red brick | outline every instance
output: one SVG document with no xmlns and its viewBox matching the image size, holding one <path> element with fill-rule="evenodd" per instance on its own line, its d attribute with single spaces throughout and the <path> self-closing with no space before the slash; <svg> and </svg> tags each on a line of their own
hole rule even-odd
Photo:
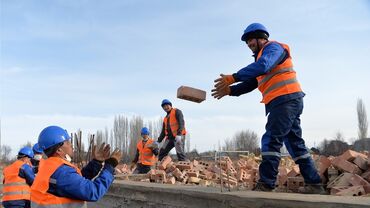
<svg viewBox="0 0 370 208">
<path fill-rule="evenodd" d="M 360 153 L 352 150 L 348 150 L 339 157 L 341 157 L 345 160 L 350 161 L 350 162 L 354 160 L 357 156 L 360 156 L 366 158 L 366 155 Z"/>
<path fill-rule="evenodd" d="M 334 195 L 341 196 L 361 196 L 366 194 L 364 189 L 363 186 L 353 186 L 349 188 L 348 188 L 338 192 Z"/>
<path fill-rule="evenodd" d="M 182 161 L 178 161 L 176 165 L 177 168 L 181 170 L 189 170 L 193 168 L 193 166 L 191 162 Z"/>
<path fill-rule="evenodd" d="M 290 170 L 287 176 L 290 177 L 294 177 L 300 174 L 300 170 L 298 165 L 294 165 L 292 168 L 292 170 Z"/>
<path fill-rule="evenodd" d="M 330 193 L 331 195 L 335 195 L 337 193 L 341 191 L 349 188 L 351 186 L 346 186 L 342 187 L 334 187 L 330 189 Z"/>
<path fill-rule="evenodd" d="M 343 171 L 351 173 L 360 174 L 362 172 L 359 167 L 352 163 L 348 161 L 341 157 L 337 157 L 332 161 L 332 165 L 337 168 Z"/>
<path fill-rule="evenodd" d="M 370 170 L 368 170 L 368 171 L 362 174 L 361 177 L 368 181 L 369 183 L 370 181 Z"/>
<path fill-rule="evenodd" d="M 194 159 L 193 162 L 193 166 L 198 166 L 199 164 L 199 162 L 198 161 Z"/>
<path fill-rule="evenodd" d="M 172 162 L 172 158 L 169 156 L 165 156 L 162 160 L 158 166 L 158 169 L 163 170 L 165 170 L 168 164 Z"/>
<path fill-rule="evenodd" d="M 186 170 L 186 173 L 188 177 L 197 177 L 198 179 L 199 175 L 199 171 L 193 170 Z"/>
<path fill-rule="evenodd" d="M 157 182 L 161 183 L 165 183 L 167 181 L 166 178 L 166 174 L 164 170 L 156 170 L 155 179 L 153 179 Z"/>
<path fill-rule="evenodd" d="M 280 187 L 286 184 L 287 183 L 288 175 L 287 177 L 288 171 L 288 169 L 284 167 L 279 167 L 279 171 L 277 179 L 277 183 Z"/>
<path fill-rule="evenodd" d="M 177 91 L 177 98 L 183 99 L 195 102 L 200 103 L 206 99 L 206 92 L 202 90 L 190 87 L 184 86 L 180 86 Z"/>
<path fill-rule="evenodd" d="M 331 162 L 328 158 L 324 156 L 321 156 L 320 155 L 318 168 L 320 175 L 324 174 L 326 170 L 330 167 L 331 163 Z"/>
<path fill-rule="evenodd" d="M 303 187 L 304 185 L 304 181 L 303 177 L 299 176 L 301 177 L 288 177 L 287 184 L 287 188 L 292 191 L 294 192 L 298 192 L 299 187 Z"/>
<path fill-rule="evenodd" d="M 366 194 L 369 194 L 370 192 L 370 185 L 363 186 L 364 189 Z"/>
<path fill-rule="evenodd" d="M 175 184 L 176 182 L 176 181 L 175 177 L 171 176 L 173 177 L 168 177 L 166 183 L 169 184 Z"/>
<path fill-rule="evenodd" d="M 207 170 L 204 170 L 200 172 L 204 175 L 204 178 L 202 179 L 208 179 L 206 180 L 212 179 L 212 178 L 214 174 L 213 172 Z"/>
<path fill-rule="evenodd" d="M 365 160 L 365 158 L 361 156 L 357 156 L 353 161 L 354 165 L 355 164 L 361 169 L 365 171 L 368 169 L 368 162 L 366 158 Z"/>
<path fill-rule="evenodd" d="M 329 188 L 338 187 L 342 187 L 349 186 L 350 184 L 350 178 L 351 178 L 353 174 L 349 173 L 344 173 L 340 175 L 330 182 L 327 186 Z"/>
<path fill-rule="evenodd" d="M 357 186 L 360 185 L 364 186 L 366 185 L 370 185 L 367 181 L 358 175 L 357 174 L 353 174 L 349 181 L 353 186 Z"/>
</svg>

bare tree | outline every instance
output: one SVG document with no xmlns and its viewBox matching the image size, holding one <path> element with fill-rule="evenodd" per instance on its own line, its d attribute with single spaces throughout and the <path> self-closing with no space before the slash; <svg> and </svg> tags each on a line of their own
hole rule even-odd
<svg viewBox="0 0 370 208">
<path fill-rule="evenodd" d="M 338 131 L 335 133 L 334 140 L 339 141 L 344 141 L 344 137 L 342 133 L 343 132 Z"/>
<path fill-rule="evenodd" d="M 363 99 L 358 99 L 357 102 L 357 107 L 358 125 L 358 136 L 360 140 L 366 138 L 367 138 L 368 126 L 367 116 L 365 106 L 362 100 Z"/>
<path fill-rule="evenodd" d="M 258 150 L 258 137 L 256 133 L 252 131 L 248 130 L 244 130 L 246 131 L 241 131 L 236 133 L 232 139 L 227 139 L 223 142 L 225 143 L 223 148 L 221 149 L 225 150 L 229 150 L 246 151 L 254 152 L 257 148 Z"/>
<path fill-rule="evenodd" d="M 191 146 L 190 143 L 191 145 L 190 140 L 191 138 L 189 133 L 187 133 L 185 140 L 185 152 L 188 153 L 191 151 Z"/>
<path fill-rule="evenodd" d="M 136 153 L 136 148 L 138 141 L 141 136 L 140 131 L 141 133 L 141 129 L 143 126 L 143 121 L 142 117 L 138 116 L 135 116 L 131 118 L 129 123 L 130 127 L 129 137 L 130 139 L 129 148 L 128 150 L 129 158 L 131 161 L 134 157 Z"/>
<path fill-rule="evenodd" d="M 11 157 L 10 155 L 12 150 L 10 146 L 6 145 L 2 145 L 1 148 L 1 153 L 0 157 L 1 157 L 0 159 L 1 163 L 9 164 L 11 161 Z"/>
</svg>

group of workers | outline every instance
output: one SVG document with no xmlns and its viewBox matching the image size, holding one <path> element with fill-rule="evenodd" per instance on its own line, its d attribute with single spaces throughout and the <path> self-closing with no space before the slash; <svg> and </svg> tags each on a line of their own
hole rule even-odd
<svg viewBox="0 0 370 208">
<path fill-rule="evenodd" d="M 216 79 L 212 95 L 215 99 L 220 99 L 225 96 L 239 96 L 250 92 L 257 88 L 262 92 L 262 101 L 265 105 L 267 118 L 266 131 L 262 137 L 261 153 L 262 161 L 259 167 L 259 180 L 254 191 L 274 191 L 281 154 L 280 149 L 284 143 L 293 159 L 298 164 L 306 185 L 299 192 L 314 194 L 325 194 L 320 178 L 304 142 L 300 125 L 300 116 L 303 110 L 303 100 L 304 94 L 296 77 L 289 46 L 276 41 L 269 41 L 269 33 L 265 26 L 259 23 L 253 23 L 246 28 L 241 38 L 247 45 L 253 53 L 255 61 L 233 74 L 227 75 L 222 74 Z M 86 201 L 97 201 L 104 195 L 112 182 L 114 169 L 122 157 L 121 151 L 116 150 L 111 153 L 109 145 L 103 144 L 93 150 L 93 159 L 81 171 L 71 163 L 71 157 L 73 153 L 69 135 L 66 130 L 57 126 L 49 126 L 40 133 L 37 144 L 33 148 L 25 147 L 20 150 L 17 157 L 17 161 L 4 169 L 4 188 L 3 207 L 10 207 L 41 207 L 82 207 L 86 206 Z M 156 142 L 150 136 L 150 130 L 145 127 L 140 130 L 142 138 L 137 145 L 137 152 L 131 166 L 132 168 L 136 165 L 135 173 L 147 173 L 157 160 L 161 160 L 175 147 L 179 162 L 187 159 L 184 153 L 185 123 L 181 110 L 172 107 L 172 103 L 165 98 L 160 105 L 166 113 L 163 123 L 162 131 Z M 41 160 L 43 153 L 48 159 Z M 159 148 L 161 141 L 163 145 Z"/>
<path fill-rule="evenodd" d="M 2 203 L 5 208 L 18 207 L 26 208 L 31 207 L 43 208 L 46 207 L 86 207 L 86 201 L 97 201 L 106 193 L 113 181 L 113 177 L 114 169 L 121 160 L 122 156 L 121 151 L 117 149 L 111 152 L 110 146 L 104 143 L 93 148 L 92 155 L 93 160 L 80 170 L 72 163 L 73 149 L 68 132 L 64 129 L 58 126 L 49 126 L 42 130 L 38 137 L 38 141 L 32 148 L 28 147 L 22 147 L 18 153 L 16 161 L 4 169 L 3 194 Z M 135 173 L 147 173 L 155 163 L 158 155 L 160 160 L 167 155 L 175 146 L 179 161 L 186 160 L 184 152 L 185 123 L 181 110 L 172 107 L 172 103 L 165 98 L 160 105 L 167 114 L 163 121 L 163 128 L 157 142 L 150 138 L 150 131 L 146 126 L 141 129 L 141 138 L 137 145 L 137 152 L 132 167 L 136 165 Z M 163 141 L 163 144 L 160 150 L 158 144 Z"/>
</svg>

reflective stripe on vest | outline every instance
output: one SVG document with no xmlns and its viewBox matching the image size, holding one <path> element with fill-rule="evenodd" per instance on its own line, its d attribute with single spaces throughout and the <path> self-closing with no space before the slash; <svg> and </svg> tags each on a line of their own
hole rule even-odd
<svg viewBox="0 0 370 208">
<path fill-rule="evenodd" d="M 153 139 L 149 138 L 145 143 L 144 145 L 143 140 L 142 140 L 137 144 L 137 148 L 139 152 L 139 156 L 138 163 L 140 163 L 144 165 L 152 166 L 156 162 L 156 158 L 154 154 L 153 154 L 151 149 L 147 147 L 154 142 Z"/>
<path fill-rule="evenodd" d="M 264 45 L 264 47 L 259 52 L 257 57 L 257 61 L 261 56 L 265 47 L 270 43 L 275 42 L 281 45 L 288 54 L 288 58 L 281 63 L 276 66 L 269 72 L 261 76 L 257 77 L 258 83 L 258 87 L 261 92 L 263 97 L 261 102 L 267 104 L 273 99 L 282 95 L 289 94 L 302 91 L 299 83 L 296 78 L 296 73 L 293 69 L 293 65 L 292 60 L 290 56 L 290 50 L 288 45 L 274 41 L 271 41 Z"/>
<path fill-rule="evenodd" d="M 3 172 L 4 176 L 3 192 L 3 196 L 2 200 L 4 201 L 23 200 L 30 200 L 30 188 L 25 179 L 20 177 L 19 176 L 19 171 L 24 164 L 29 164 L 19 160 L 18 160 L 13 163 L 5 168 Z"/>
<path fill-rule="evenodd" d="M 50 177 L 59 167 L 63 165 L 67 165 L 74 168 L 77 173 L 81 175 L 81 171 L 76 167 L 72 164 L 60 158 L 56 157 L 50 157 L 42 162 L 39 167 L 39 171 L 31 187 L 31 200 L 32 208 L 36 207 L 37 208 L 51 207 L 60 208 L 77 208 L 86 207 L 86 202 L 79 200 L 72 199 L 64 197 L 59 197 L 54 195 L 47 192 L 49 188 L 49 183 L 54 181 Z"/>
<path fill-rule="evenodd" d="M 178 122 L 176 118 L 176 108 L 172 108 L 169 114 L 165 117 L 163 123 L 164 121 L 165 135 L 168 136 L 168 121 L 169 119 L 170 128 L 173 136 L 175 137 L 177 134 L 178 129 L 179 127 Z M 185 125 L 184 128 L 181 133 L 183 135 L 185 135 L 186 134 Z"/>
</svg>

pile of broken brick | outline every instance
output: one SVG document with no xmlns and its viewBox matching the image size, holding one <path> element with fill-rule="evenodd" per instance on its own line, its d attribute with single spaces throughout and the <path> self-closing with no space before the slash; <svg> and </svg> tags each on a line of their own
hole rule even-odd
<svg viewBox="0 0 370 208">
<path fill-rule="evenodd" d="M 222 157 L 215 161 L 181 161 L 175 162 L 168 156 L 161 161 L 147 174 L 133 174 L 125 164 L 117 166 L 116 171 L 116 178 L 126 180 L 141 181 L 172 184 L 177 184 L 196 185 L 212 187 L 218 187 L 222 186 L 230 189 L 245 190 L 249 190 L 253 188 L 258 180 L 258 168 L 261 158 L 253 155 L 244 156 L 242 154 L 239 160 L 233 161 L 228 157 Z M 349 150 L 340 156 L 336 157 L 327 157 L 320 155 L 312 155 L 318 170 L 329 193 L 333 195 L 344 196 L 370 196 L 370 154 L 367 152 L 361 153 Z M 300 173 L 299 168 L 290 157 L 285 157 L 281 159 L 277 181 L 276 192 L 298 192 L 299 187 L 305 186 L 304 180 Z"/>
</svg>

